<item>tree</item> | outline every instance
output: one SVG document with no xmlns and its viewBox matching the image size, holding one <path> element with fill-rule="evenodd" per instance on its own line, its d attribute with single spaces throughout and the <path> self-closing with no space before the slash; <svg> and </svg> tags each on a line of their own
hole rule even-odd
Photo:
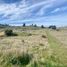
<svg viewBox="0 0 67 67">
<path fill-rule="evenodd" d="M 38 27 L 37 26 L 35 23 L 34 27 Z"/>
<path fill-rule="evenodd" d="M 31 26 L 33 27 L 33 23 Z"/>
<path fill-rule="evenodd" d="M 23 27 L 27 26 L 25 25 L 27 24 L 23 23 Z"/>
<path fill-rule="evenodd" d="M 0 28 L 9 27 L 9 25 L 7 24 L 0 24 Z"/>
<path fill-rule="evenodd" d="M 56 30 L 56 26 L 55 25 L 51 25 L 50 27 L 49 25 L 49 29 L 53 29 Z"/>
<path fill-rule="evenodd" d="M 41 28 L 44 28 L 44 25 L 41 25 Z"/>
</svg>

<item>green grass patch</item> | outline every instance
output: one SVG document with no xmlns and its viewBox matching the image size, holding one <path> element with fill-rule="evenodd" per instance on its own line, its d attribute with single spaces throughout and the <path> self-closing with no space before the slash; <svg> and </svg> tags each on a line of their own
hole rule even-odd
<svg viewBox="0 0 67 67">
<path fill-rule="evenodd" d="M 20 55 L 11 54 L 11 53 L 7 55 L 2 55 L 0 58 L 0 63 L 1 67 L 7 67 L 20 66 L 20 67 L 28 65 L 32 59 L 33 55 L 28 53 L 24 53 Z"/>
<path fill-rule="evenodd" d="M 48 41 L 51 47 L 51 48 L 56 49 L 57 48 L 58 49 L 60 47 L 61 43 L 62 42 L 60 42 L 47 31 L 48 32 L 46 32 L 48 37 Z"/>
<path fill-rule="evenodd" d="M 59 67 L 66 67 L 67 65 L 66 61 L 67 62 L 66 58 L 67 60 L 67 52 L 65 51 L 67 51 L 65 47 L 64 47 L 62 43 L 53 36 L 52 35 L 49 30 L 47 31 L 46 31 L 48 39 L 48 40 L 50 47 L 52 50 L 54 56 L 58 57 L 58 59 L 55 59 L 59 61 L 58 64 L 60 64 L 61 62 L 62 66 L 56 66 Z M 51 67 L 51 66 L 50 65 L 50 67 Z"/>
</svg>

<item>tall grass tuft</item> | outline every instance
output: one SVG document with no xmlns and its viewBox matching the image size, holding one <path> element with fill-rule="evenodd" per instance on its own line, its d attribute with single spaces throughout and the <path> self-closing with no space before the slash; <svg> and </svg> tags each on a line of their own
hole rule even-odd
<svg viewBox="0 0 67 67">
<path fill-rule="evenodd" d="M 32 55 L 28 53 L 23 53 L 22 55 L 16 56 L 10 59 L 9 63 L 11 63 L 13 65 L 25 65 L 29 64 L 32 58 Z"/>
</svg>

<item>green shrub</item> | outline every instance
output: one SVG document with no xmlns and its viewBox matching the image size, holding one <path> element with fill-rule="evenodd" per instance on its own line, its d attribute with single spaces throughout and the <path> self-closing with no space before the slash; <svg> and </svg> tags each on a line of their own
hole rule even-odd
<svg viewBox="0 0 67 67">
<path fill-rule="evenodd" d="M 10 36 L 14 33 L 13 32 L 12 30 L 5 30 L 5 35 Z"/>
<path fill-rule="evenodd" d="M 10 59 L 10 63 L 13 65 L 17 65 L 15 64 L 20 65 L 25 65 L 29 64 L 32 58 L 32 55 L 27 53 L 23 53 L 23 55 L 17 56 L 16 58 L 16 56 Z"/>
<path fill-rule="evenodd" d="M 5 30 L 5 35 L 8 36 L 17 36 L 17 34 L 15 33 L 12 32 L 14 31 L 7 29 L 9 30 Z"/>
</svg>

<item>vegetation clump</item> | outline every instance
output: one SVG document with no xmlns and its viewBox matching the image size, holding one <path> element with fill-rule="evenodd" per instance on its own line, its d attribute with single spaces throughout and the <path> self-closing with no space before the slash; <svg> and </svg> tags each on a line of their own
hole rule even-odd
<svg viewBox="0 0 67 67">
<path fill-rule="evenodd" d="M 34 61 L 31 65 L 31 67 L 39 67 L 39 63 L 38 65 L 37 61 Z"/>
<path fill-rule="evenodd" d="M 5 35 L 8 36 L 17 36 L 17 34 L 15 33 L 12 32 L 14 31 L 7 29 L 9 30 L 5 30 Z"/>
<path fill-rule="evenodd" d="M 42 35 L 42 38 L 46 38 L 46 36 L 44 35 Z"/>
<path fill-rule="evenodd" d="M 27 53 L 23 53 L 22 55 L 16 57 L 16 56 L 10 59 L 10 63 L 13 65 L 25 65 L 29 64 L 32 58 L 32 55 Z"/>
<path fill-rule="evenodd" d="M 48 27 L 50 28 L 48 29 L 52 29 L 56 30 L 57 29 L 55 25 L 52 25 Z"/>
<path fill-rule="evenodd" d="M 29 32 L 28 36 L 32 36 L 31 32 L 30 34 Z"/>
<path fill-rule="evenodd" d="M 44 25 L 41 25 L 41 28 L 45 28 Z"/>
<path fill-rule="evenodd" d="M 56 29 L 56 31 L 60 31 L 60 29 Z"/>
<path fill-rule="evenodd" d="M 42 43 L 38 44 L 41 46 L 44 46 L 44 44 Z"/>
</svg>

